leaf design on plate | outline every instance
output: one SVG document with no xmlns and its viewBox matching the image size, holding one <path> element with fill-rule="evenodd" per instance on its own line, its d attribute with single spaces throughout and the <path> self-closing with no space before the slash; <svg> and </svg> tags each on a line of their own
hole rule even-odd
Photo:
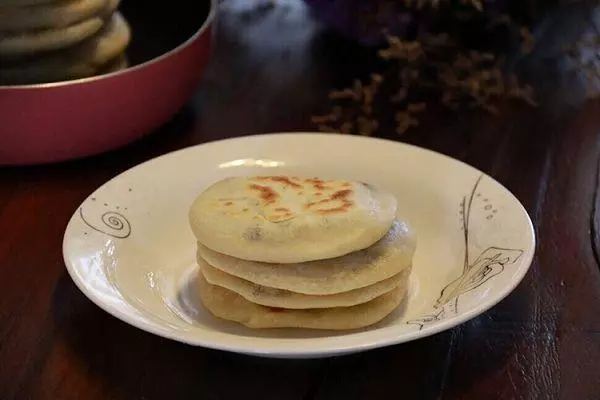
<svg viewBox="0 0 600 400">
<path fill-rule="evenodd" d="M 509 249 L 505 249 L 494 247 L 490 247 L 483 252 L 473 263 L 468 266 L 466 270 L 461 276 L 450 283 L 443 289 L 441 294 L 436 303 L 435 308 L 440 307 L 454 298 L 475 289 L 483 284 L 493 277 L 501 273 L 504 269 L 505 265 L 516 263 L 523 253 L 523 250 Z"/>
<path fill-rule="evenodd" d="M 462 274 L 444 287 L 434 305 L 432 313 L 419 318 L 407 321 L 407 325 L 418 325 L 420 331 L 424 326 L 458 314 L 458 301 L 460 296 L 481 286 L 494 277 L 502 273 L 507 265 L 516 263 L 523 254 L 524 250 L 495 247 L 489 247 L 482 252 L 474 262 L 470 263 L 470 228 L 471 212 L 474 211 L 473 206 L 475 200 L 482 198 L 482 194 L 477 191 L 484 175 L 480 175 L 473 186 L 469 195 L 462 198 L 460 205 L 460 226 L 464 239 L 464 258 Z M 483 208 L 484 212 L 496 213 L 491 205 L 488 198 L 484 197 L 482 203 L 487 204 Z"/>
</svg>

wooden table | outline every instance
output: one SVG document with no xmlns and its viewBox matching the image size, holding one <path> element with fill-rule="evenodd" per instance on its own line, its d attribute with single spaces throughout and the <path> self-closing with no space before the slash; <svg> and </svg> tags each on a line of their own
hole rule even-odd
<svg viewBox="0 0 600 400">
<path fill-rule="evenodd" d="M 580 85 L 557 63 L 531 64 L 544 100 L 539 108 L 516 107 L 495 118 L 480 114 L 431 117 L 421 128 L 397 139 L 439 151 L 475 166 L 501 182 L 522 201 L 534 221 L 539 244 L 532 268 L 515 292 L 488 312 L 454 329 L 418 341 L 334 359 L 294 361 L 262 359 L 197 348 L 153 336 L 117 320 L 91 303 L 75 286 L 65 271 L 61 250 L 63 229 L 74 210 L 92 190 L 123 170 L 168 151 L 211 140 L 253 133 L 312 129 L 310 115 L 321 112 L 328 90 L 348 83 L 371 59 L 366 51 L 323 30 L 297 1 L 282 1 L 274 7 L 261 7 L 258 0 L 227 1 L 221 9 L 214 61 L 194 99 L 162 130 L 135 144 L 103 156 L 49 166 L 0 169 L 0 399 L 366 399 L 600 399 L 600 292 L 598 206 L 599 103 L 580 104 Z"/>
</svg>

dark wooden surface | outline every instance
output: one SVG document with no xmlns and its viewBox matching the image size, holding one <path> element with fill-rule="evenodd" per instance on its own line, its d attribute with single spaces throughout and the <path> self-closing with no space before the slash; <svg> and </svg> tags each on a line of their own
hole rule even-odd
<svg viewBox="0 0 600 400">
<path fill-rule="evenodd" d="M 94 306 L 73 284 L 65 270 L 61 252 L 62 234 L 70 215 L 88 194 L 111 177 L 147 159 L 178 148 L 215 139 L 262 132 L 310 129 L 309 115 L 321 111 L 328 89 L 346 83 L 369 64 L 369 53 L 323 30 L 295 0 L 280 1 L 276 7 L 261 7 L 257 0 L 226 1 L 221 12 L 214 61 L 195 97 L 164 129 L 131 146 L 103 156 L 51 166 L 0 169 L 0 399 L 322 399 L 600 399 L 600 276 L 597 251 L 598 165 L 600 119 L 598 102 L 579 103 L 581 83 L 564 70 L 562 64 L 545 60 L 543 54 L 530 68 L 543 93 L 543 105 L 536 109 L 514 107 L 496 119 L 478 114 L 431 116 L 421 128 L 398 139 L 451 155 L 485 171 L 508 187 L 523 203 L 534 221 L 539 245 L 530 273 L 511 295 L 487 313 L 452 330 L 406 344 L 333 359 L 293 361 L 262 359 L 197 348 L 162 339 L 124 324 Z M 545 38 L 550 44 L 564 33 Z M 551 44 L 540 48 L 552 52 Z"/>
</svg>

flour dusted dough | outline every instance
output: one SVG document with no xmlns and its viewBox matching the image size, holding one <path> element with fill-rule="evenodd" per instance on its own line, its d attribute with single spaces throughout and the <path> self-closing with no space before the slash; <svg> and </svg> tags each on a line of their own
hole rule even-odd
<svg viewBox="0 0 600 400">
<path fill-rule="evenodd" d="M 57 28 L 20 32 L 8 33 L 4 32 L 0 33 L 0 57 L 22 57 L 44 52 L 67 48 L 81 42 L 97 33 L 101 29 L 104 24 L 104 20 L 99 17 L 94 17 L 63 28 Z"/>
<path fill-rule="evenodd" d="M 98 16 L 102 13 L 113 7 L 110 0 L 72 0 L 33 6 L 21 7 L 2 7 L 0 4 L 0 31 L 23 31 L 37 29 L 42 29 L 63 28 L 93 17 Z"/>
<path fill-rule="evenodd" d="M 410 271 L 409 267 L 398 274 L 369 286 L 331 295 L 307 295 L 280 289 L 271 288 L 255 284 L 249 281 L 228 274 L 198 259 L 201 272 L 209 283 L 232 291 L 240 295 L 250 302 L 265 306 L 292 309 L 328 308 L 337 307 L 346 307 L 364 303 L 372 300 L 401 286 L 406 287 Z"/>
<path fill-rule="evenodd" d="M 93 37 L 73 47 L 66 50 L 34 58 L 30 60 L 15 61 L 11 63 L 4 63 L 0 68 L 0 80 L 4 83 L 14 84 L 23 83 L 31 83 L 63 80 L 90 76 L 101 70 L 113 61 L 117 61 L 131 40 L 131 31 L 129 25 L 119 12 L 115 12 L 99 33 Z"/>
<path fill-rule="evenodd" d="M 234 177 L 222 180 L 210 186 L 197 197 L 191 206 L 189 216 L 190 226 L 199 243 L 214 251 L 242 259 L 274 263 L 296 263 L 337 257 L 367 248 L 379 240 L 389 230 L 396 213 L 397 201 L 393 195 L 383 190 L 359 182 L 340 180 L 324 180 L 317 178 L 301 178 L 286 176 L 254 176 L 250 177 Z"/>
<path fill-rule="evenodd" d="M 278 309 L 263 306 L 250 302 L 234 292 L 208 283 L 202 274 L 198 274 L 197 286 L 200 297 L 205 307 L 215 316 L 223 319 L 240 323 L 250 328 L 300 328 L 338 330 L 356 329 L 368 326 L 380 321 L 391 313 L 399 305 L 406 294 L 405 287 L 399 287 L 366 303 L 349 307 L 327 308 L 303 310 Z"/>
<path fill-rule="evenodd" d="M 123 54 L 119 56 L 105 64 L 102 68 L 98 70 L 98 74 L 106 74 L 123 70 L 129 67 L 129 61 L 127 57 Z"/>
<path fill-rule="evenodd" d="M 230 274 L 262 286 L 288 290 L 293 292 L 314 295 L 327 295 L 344 292 L 368 286 L 391 277 L 412 266 L 412 260 L 416 245 L 416 237 L 414 232 L 405 222 L 395 221 L 386 235 L 379 241 L 371 247 L 336 258 L 293 264 L 282 264 L 258 262 L 239 259 L 216 252 L 198 243 L 197 248 L 197 255 L 198 263 L 207 262 L 212 266 Z"/>
</svg>

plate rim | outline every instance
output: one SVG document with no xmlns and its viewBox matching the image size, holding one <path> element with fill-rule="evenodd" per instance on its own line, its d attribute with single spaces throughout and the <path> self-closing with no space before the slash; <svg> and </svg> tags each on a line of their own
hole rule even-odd
<svg viewBox="0 0 600 400">
<path fill-rule="evenodd" d="M 62 252 L 65 265 L 71 279 L 86 298 L 111 316 L 148 333 L 189 345 L 255 356 L 275 358 L 310 358 L 341 355 L 396 345 L 428 337 L 460 325 L 484 313 L 501 302 L 518 287 L 531 268 L 537 249 L 537 237 L 531 217 L 519 199 L 500 182 L 481 170 L 463 161 L 434 150 L 401 141 L 377 137 L 335 134 L 309 131 L 288 131 L 244 135 L 208 141 L 167 152 L 136 164 L 118 173 L 95 188 L 78 205 L 69 219 L 63 233 Z M 76 269 L 68 254 L 68 231 L 78 215 L 76 211 L 97 192 L 112 182 L 121 178 L 136 170 L 165 158 L 174 157 L 178 154 L 216 145 L 225 145 L 229 142 L 252 140 L 267 140 L 272 137 L 284 137 L 282 136 L 301 138 L 307 140 L 312 138 L 341 140 L 378 142 L 385 144 L 409 148 L 414 151 L 427 153 L 436 157 L 441 157 L 453 163 L 457 163 L 490 180 L 509 196 L 526 224 L 528 240 L 526 251 L 520 262 L 522 266 L 513 276 L 492 301 L 479 304 L 475 307 L 432 325 L 417 330 L 396 334 L 400 326 L 389 326 L 370 331 L 351 332 L 345 335 L 310 338 L 287 338 L 245 337 L 226 332 L 215 332 L 226 337 L 235 337 L 234 341 L 202 337 L 189 339 L 170 331 L 164 330 L 130 316 L 127 312 L 109 306 L 85 287 L 85 281 L 78 279 Z M 303 347 L 298 345 L 300 341 L 318 342 L 319 346 Z M 256 346 L 256 342 L 280 344 L 277 346 Z M 361 339 L 359 344 L 347 343 L 349 339 L 353 341 Z M 244 342 L 255 342 L 254 346 Z"/>
</svg>

